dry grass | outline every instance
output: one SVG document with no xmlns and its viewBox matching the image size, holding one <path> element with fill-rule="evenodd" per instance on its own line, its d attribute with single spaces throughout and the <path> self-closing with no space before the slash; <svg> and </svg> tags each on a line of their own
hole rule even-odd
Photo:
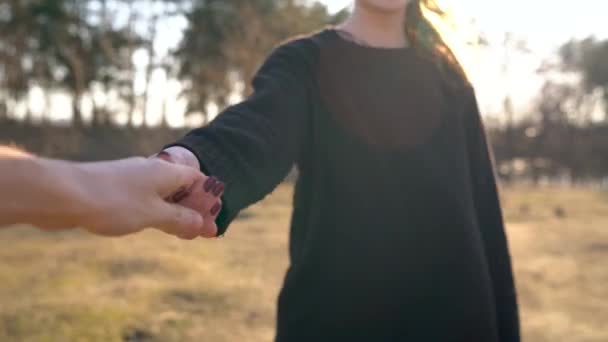
<svg viewBox="0 0 608 342">
<path fill-rule="evenodd" d="M 287 230 L 290 210 L 291 190 L 284 185 L 267 199 L 250 210 L 233 226 L 227 238 L 216 241 L 182 242 L 152 231 L 123 239 L 100 239 L 77 232 L 48 234 L 24 227 L 0 231 L 0 341 L 271 341 L 273 336 L 276 297 L 287 262 Z M 504 191 L 504 202 L 522 307 L 522 319 L 525 342 L 550 342 L 608 341 L 608 229 L 608 194 L 582 190 L 513 188 Z"/>
<path fill-rule="evenodd" d="M 608 193 L 577 189 L 537 189 L 515 188 L 504 191 L 504 204 L 522 312 L 522 322 L 525 341 L 534 342 L 566 342 L 591 341 L 604 342 L 608 340 Z"/>
</svg>

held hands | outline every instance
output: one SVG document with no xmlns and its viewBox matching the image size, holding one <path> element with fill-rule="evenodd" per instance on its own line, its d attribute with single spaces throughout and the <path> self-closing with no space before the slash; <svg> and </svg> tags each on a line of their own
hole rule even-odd
<svg viewBox="0 0 608 342">
<path fill-rule="evenodd" d="M 87 209 L 83 210 L 83 217 L 77 219 L 88 231 L 98 235 L 111 236 L 120 236 L 138 232 L 148 227 L 152 227 L 183 239 L 193 239 L 199 236 L 208 236 L 215 226 L 204 222 L 202 214 L 176 202 L 183 202 L 196 187 L 201 188 L 209 178 L 196 169 L 187 166 L 172 164 L 158 159 L 130 158 L 116 161 L 82 164 L 80 173 L 82 182 L 87 184 L 81 197 Z M 196 202 L 193 198 L 185 203 Z"/>
<path fill-rule="evenodd" d="M 84 169 L 89 171 L 88 179 L 100 179 L 95 190 L 90 188 L 88 192 L 96 194 L 93 208 L 97 208 L 85 225 L 87 230 L 98 235 L 115 236 L 126 235 L 140 231 L 147 227 L 155 227 L 168 234 L 189 240 L 199 237 L 212 238 L 217 236 L 217 228 L 215 221 L 222 208 L 221 196 L 224 190 L 224 184 L 214 177 L 208 177 L 199 170 L 199 162 L 191 152 L 181 147 L 172 147 L 148 159 L 140 158 L 131 158 L 119 161 L 85 164 Z"/>
<path fill-rule="evenodd" d="M 0 179 L 0 227 L 22 223 L 27 223 L 46 230 L 57 230 L 81 227 L 94 234 L 108 236 L 122 236 L 138 232 L 149 227 L 154 227 L 183 239 L 193 239 L 199 236 L 214 237 L 218 234 L 215 220 L 221 209 L 220 197 L 224 189 L 223 183 L 200 172 L 197 158 L 186 149 L 177 148 L 161 153 L 153 158 L 135 158 L 89 163 L 79 163 L 41 158 L 10 148 L 0 146 L 0 167 L 2 171 Z"/>
<path fill-rule="evenodd" d="M 203 174 L 199 169 L 199 163 L 197 159 L 191 152 L 184 148 L 180 147 L 171 147 L 156 155 L 153 159 L 158 159 L 194 170 L 202 176 L 188 187 L 183 188 L 173 194 L 166 199 L 170 202 L 178 204 L 196 212 L 203 217 L 203 223 L 199 235 L 206 238 L 212 238 L 217 236 L 217 227 L 215 221 L 222 208 L 221 196 L 224 190 L 224 184 L 215 177 L 209 177 Z"/>
</svg>

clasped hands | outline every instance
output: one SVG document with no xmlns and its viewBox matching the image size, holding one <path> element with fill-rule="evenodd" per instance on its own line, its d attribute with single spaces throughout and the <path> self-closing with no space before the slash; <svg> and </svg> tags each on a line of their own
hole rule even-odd
<svg viewBox="0 0 608 342">
<path fill-rule="evenodd" d="M 189 186 L 182 186 L 165 199 L 168 202 L 177 204 L 190 209 L 201 215 L 203 221 L 199 231 L 194 231 L 187 235 L 178 237 L 186 239 L 192 239 L 198 236 L 209 238 L 216 237 L 218 229 L 215 222 L 218 214 L 220 213 L 222 206 L 221 197 L 224 191 L 225 187 L 224 183 L 215 177 L 206 175 L 201 172 L 198 160 L 193 153 L 182 147 L 171 147 L 163 151 L 153 157 L 171 163 L 185 166 L 199 171 L 199 177 Z"/>
<path fill-rule="evenodd" d="M 138 232 L 146 228 L 155 228 L 182 239 L 192 240 L 198 237 L 211 238 L 216 237 L 218 229 L 215 221 L 222 208 L 221 198 L 225 185 L 219 179 L 201 173 L 198 159 L 190 151 L 181 147 L 172 147 L 148 158 L 132 158 L 115 161 L 84 164 L 80 166 L 82 177 L 70 183 L 87 184 L 81 195 L 72 197 L 84 198 L 85 208 L 76 212 L 85 213 L 79 217 L 54 221 L 49 219 L 44 220 L 44 227 L 48 229 L 65 228 L 74 222 L 93 234 L 107 236 L 122 236 Z"/>
</svg>

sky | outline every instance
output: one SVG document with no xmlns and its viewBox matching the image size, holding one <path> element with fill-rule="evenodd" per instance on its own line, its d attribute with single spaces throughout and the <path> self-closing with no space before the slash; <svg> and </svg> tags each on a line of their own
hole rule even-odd
<svg viewBox="0 0 608 342">
<path fill-rule="evenodd" d="M 507 92 L 511 94 L 516 108 L 520 112 L 527 111 L 544 80 L 534 72 L 543 61 L 554 57 L 559 46 L 573 38 L 583 39 L 593 35 L 599 38 L 608 38 L 608 1 L 603 0 L 439 0 L 441 7 L 448 9 L 463 32 L 453 33 L 449 42 L 474 83 L 482 111 L 489 115 L 501 112 L 502 100 Z M 501 45 L 506 32 L 510 32 L 517 39 L 525 40 L 530 53 L 511 53 L 507 77 L 502 71 L 505 53 Z M 489 40 L 492 46 L 485 48 L 462 47 L 459 43 L 466 34 L 467 28 L 481 31 Z M 320 0 L 333 12 L 338 11 L 350 5 L 354 0 Z"/>
</svg>

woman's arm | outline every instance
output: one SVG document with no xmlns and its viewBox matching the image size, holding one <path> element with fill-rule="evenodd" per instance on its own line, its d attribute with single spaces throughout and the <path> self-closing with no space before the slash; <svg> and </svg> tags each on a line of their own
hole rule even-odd
<svg viewBox="0 0 608 342">
<path fill-rule="evenodd" d="M 466 96 L 465 115 L 465 124 L 468 143 L 469 160 L 471 172 L 471 181 L 478 222 L 483 240 L 491 275 L 496 306 L 499 332 L 501 342 L 519 342 L 520 336 L 516 293 L 508 245 L 506 237 L 503 218 L 496 181 L 492 157 L 474 93 L 472 89 Z"/>
<path fill-rule="evenodd" d="M 47 229 L 59 229 L 82 227 L 95 234 L 111 236 L 118 236 L 136 232 L 148 227 L 156 227 L 170 234 L 189 239 L 199 236 L 203 225 L 202 218 L 197 212 L 169 203 L 165 199 L 181 189 L 187 190 L 195 184 L 202 184 L 205 178 L 198 170 L 161 161 L 141 158 L 133 158 L 109 162 L 87 163 L 77 163 L 39 158 L 8 147 L 0 147 L 0 226 L 21 223 L 26 223 Z"/>
<path fill-rule="evenodd" d="M 176 162 L 187 164 L 199 164 L 203 172 L 217 177 L 227 184 L 223 198 L 224 206 L 217 220 L 220 235 L 224 232 L 231 221 L 239 211 L 261 199 L 270 192 L 282 181 L 302 152 L 309 126 L 310 89 L 316 50 L 314 43 L 307 38 L 287 43 L 275 49 L 257 73 L 253 81 L 254 93 L 243 102 L 228 108 L 207 126 L 193 131 L 166 150 Z"/>
</svg>

